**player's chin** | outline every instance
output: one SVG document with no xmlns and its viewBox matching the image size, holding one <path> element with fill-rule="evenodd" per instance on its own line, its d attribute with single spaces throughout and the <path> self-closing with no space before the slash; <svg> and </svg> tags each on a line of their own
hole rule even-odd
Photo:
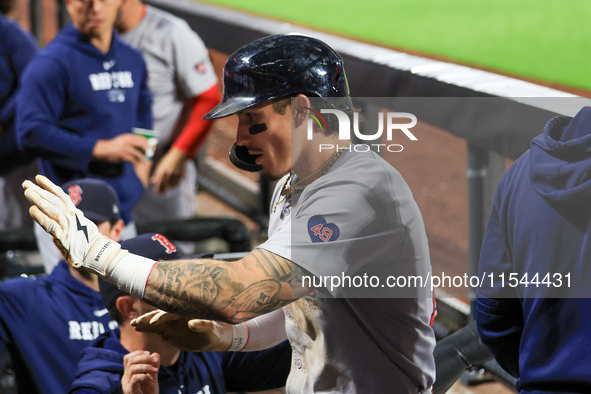
<svg viewBox="0 0 591 394">
<path fill-rule="evenodd" d="M 282 178 L 285 174 L 280 174 L 275 172 L 269 171 L 268 172 L 264 166 L 263 167 L 262 174 L 264 177 L 266 179 L 271 182 L 274 182 Z"/>
</svg>

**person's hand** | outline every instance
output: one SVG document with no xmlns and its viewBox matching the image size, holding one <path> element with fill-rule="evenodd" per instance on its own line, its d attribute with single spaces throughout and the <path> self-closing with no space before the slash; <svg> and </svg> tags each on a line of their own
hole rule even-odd
<svg viewBox="0 0 591 394">
<path fill-rule="evenodd" d="M 36 175 L 37 185 L 27 179 L 23 184 L 26 198 L 33 204 L 29 210 L 31 217 L 53 236 L 53 241 L 60 250 L 68 263 L 76 268 L 83 267 L 87 268 L 94 272 L 102 275 L 104 271 L 103 266 L 107 257 L 121 250 L 119 244 L 100 234 L 96 225 L 85 217 L 81 210 L 76 208 L 68 195 L 59 187 L 42 175 Z"/>
<path fill-rule="evenodd" d="M 193 352 L 204 351 L 227 351 L 231 347 L 233 337 L 232 330 L 232 325 L 215 321 L 199 319 L 191 319 L 159 310 L 155 310 L 132 320 L 131 324 L 137 331 L 156 334 L 170 344 L 180 349 Z"/>
<path fill-rule="evenodd" d="M 159 394 L 158 373 L 160 362 L 160 357 L 158 353 L 152 353 L 145 351 L 134 351 L 124 356 L 124 373 L 121 379 L 121 385 L 124 394 Z"/>
<path fill-rule="evenodd" d="M 141 182 L 144 188 L 148 187 L 150 174 L 153 162 L 144 158 L 140 161 L 132 164 L 137 177 Z"/>
<path fill-rule="evenodd" d="M 175 147 L 171 147 L 169 151 L 163 156 L 157 164 L 153 173 L 150 179 L 150 183 L 153 185 L 155 192 L 162 194 L 168 189 L 177 185 L 184 174 L 185 164 L 189 157 L 186 153 Z"/>
<path fill-rule="evenodd" d="M 127 161 L 133 163 L 137 163 L 145 160 L 144 153 L 148 148 L 149 144 L 147 139 L 143 136 L 130 133 L 125 133 L 111 139 L 105 140 L 97 140 L 92 152 L 92 156 L 99 160 L 103 160 L 114 163 L 118 163 Z"/>
</svg>

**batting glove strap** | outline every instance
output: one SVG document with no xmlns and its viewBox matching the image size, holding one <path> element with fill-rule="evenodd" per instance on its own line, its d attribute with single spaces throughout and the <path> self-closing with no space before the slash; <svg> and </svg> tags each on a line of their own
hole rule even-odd
<svg viewBox="0 0 591 394">
<path fill-rule="evenodd" d="M 122 251 L 119 244 L 105 236 L 99 236 L 90 247 L 87 253 L 84 257 L 84 261 L 82 265 L 102 277 L 105 277 L 107 265 L 111 263 L 115 265 L 123 256 L 129 252 L 125 251 Z M 78 268 L 79 264 L 73 263 L 74 268 Z M 120 252 L 124 252 L 122 256 L 119 256 Z"/>
</svg>

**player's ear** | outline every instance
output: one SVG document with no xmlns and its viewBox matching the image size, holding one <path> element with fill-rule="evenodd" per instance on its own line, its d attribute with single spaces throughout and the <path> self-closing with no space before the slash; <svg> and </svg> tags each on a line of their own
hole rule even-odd
<svg viewBox="0 0 591 394">
<path fill-rule="evenodd" d="M 125 225 L 122 219 L 120 219 L 111 227 L 109 239 L 110 238 L 117 242 L 121 239 L 121 235 Z"/>
<path fill-rule="evenodd" d="M 307 108 L 310 108 L 310 101 L 308 97 L 302 94 L 298 94 L 297 96 L 293 97 L 291 105 L 292 116 L 294 123 L 293 125 L 296 127 L 300 127 L 306 121 L 307 117 L 306 115 L 308 111 Z"/>
<path fill-rule="evenodd" d="M 72 9 L 71 8 L 72 5 L 71 4 L 73 0 L 64 0 L 65 5 L 67 10 L 70 14 L 73 12 L 75 11 Z"/>
<path fill-rule="evenodd" d="M 130 320 L 140 316 L 135 305 L 135 298 L 131 296 L 120 296 L 116 301 L 116 306 L 118 310 L 124 318 Z"/>
</svg>

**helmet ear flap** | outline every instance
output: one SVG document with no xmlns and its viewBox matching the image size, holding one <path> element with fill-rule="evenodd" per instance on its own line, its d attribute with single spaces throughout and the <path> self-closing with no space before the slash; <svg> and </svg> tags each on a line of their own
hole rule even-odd
<svg viewBox="0 0 591 394">
<path fill-rule="evenodd" d="M 255 163 L 256 158 L 257 156 L 250 154 L 245 146 L 240 146 L 235 143 L 232 147 L 229 153 L 230 161 L 238 168 L 245 171 L 252 172 L 257 172 L 262 170 L 262 166 Z"/>
</svg>

